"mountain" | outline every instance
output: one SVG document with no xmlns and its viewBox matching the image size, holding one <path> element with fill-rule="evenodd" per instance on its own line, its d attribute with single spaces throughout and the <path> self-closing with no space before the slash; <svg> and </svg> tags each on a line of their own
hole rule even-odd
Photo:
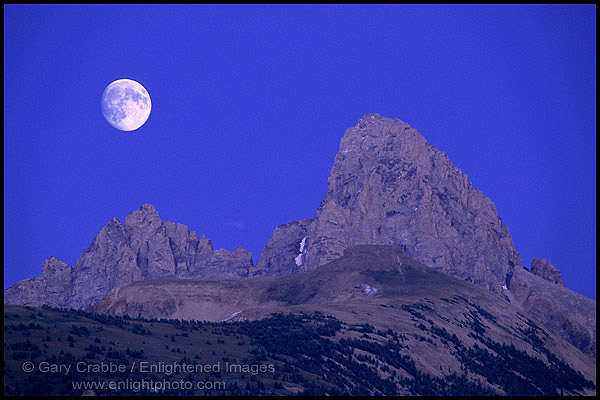
<svg viewBox="0 0 600 400">
<path fill-rule="evenodd" d="M 298 221 L 277 227 L 256 265 L 249 273 L 253 276 L 277 276 L 309 270 L 341 256 L 347 247 L 362 244 L 389 244 L 401 247 L 408 256 L 446 274 L 465 280 L 502 296 L 509 302 L 528 312 L 532 312 L 547 326 L 588 353 L 596 355 L 595 301 L 565 288 L 560 273 L 546 260 L 535 260 L 530 272 L 524 268 L 509 231 L 500 218 L 492 201 L 475 188 L 466 175 L 451 162 L 445 153 L 431 146 L 420 133 L 403 121 L 368 113 L 344 133 L 328 182 L 328 191 L 313 219 Z"/>
<path fill-rule="evenodd" d="M 149 376 L 136 369 L 142 362 L 172 364 L 221 364 L 220 374 L 153 374 L 152 379 L 174 381 L 194 379 L 226 382 L 219 394 L 438 395 L 595 395 L 595 360 L 566 342 L 496 294 L 428 267 L 405 256 L 397 246 L 363 245 L 346 248 L 342 256 L 324 265 L 286 277 L 174 279 L 165 278 L 139 281 L 115 290 L 107 298 L 91 307 L 95 313 L 5 306 L 5 389 L 5 394 L 82 394 L 84 388 L 73 389 L 71 381 L 150 380 Z M 87 363 L 115 363 L 127 366 L 127 375 L 74 373 L 61 379 L 41 373 L 23 374 L 22 363 L 25 358 L 35 364 L 51 358 L 61 365 L 85 359 Z M 224 371 L 226 363 L 273 367 L 271 372 L 235 374 Z M 96 388 L 95 394 L 128 394 L 124 388 L 119 392 Z M 191 390 L 187 392 L 165 392 L 170 395 L 208 393 Z M 30 335 L 26 339 L 22 336 L 25 328 Z"/>
<path fill-rule="evenodd" d="M 342 256 L 345 250 L 356 245 L 394 245 L 402 249 L 407 256 L 447 275 L 467 281 L 501 297 L 509 304 L 534 317 L 548 328 L 588 354 L 596 355 L 596 302 L 564 287 L 561 273 L 545 259 L 534 260 L 530 270 L 525 268 L 508 229 L 501 220 L 492 201 L 475 188 L 466 175 L 451 162 L 445 153 L 433 147 L 416 130 L 400 120 L 368 113 L 344 133 L 328 181 L 328 191 L 312 219 L 297 220 L 277 227 L 255 266 L 250 253 L 240 247 L 235 251 L 213 250 L 210 240 L 199 238 L 184 225 L 161 221 L 154 207 L 146 205 L 128 215 L 123 225 L 115 218 L 104 227 L 72 269 L 54 258 L 46 260 L 40 277 L 21 281 L 5 291 L 4 304 L 37 305 L 47 304 L 58 307 L 84 309 L 100 301 L 112 291 L 136 282 L 162 278 L 247 277 L 284 277 L 313 270 Z M 231 280 L 232 288 L 252 285 Z"/>
<path fill-rule="evenodd" d="M 147 204 L 128 215 L 123 224 L 115 217 L 104 226 L 88 248 L 84 250 L 74 269 L 53 257 L 44 262 L 41 276 L 21 281 L 4 291 L 4 304 L 34 305 L 48 305 L 56 307 L 82 309 L 91 305 L 108 295 L 112 289 L 124 286 L 132 282 L 147 279 L 172 277 L 177 278 L 217 277 L 247 277 L 252 263 L 251 253 L 240 247 L 234 252 L 222 249 L 214 250 L 210 240 L 204 237 L 198 238 L 196 232 L 190 232 L 185 225 L 162 221 L 154 207 Z"/>
</svg>

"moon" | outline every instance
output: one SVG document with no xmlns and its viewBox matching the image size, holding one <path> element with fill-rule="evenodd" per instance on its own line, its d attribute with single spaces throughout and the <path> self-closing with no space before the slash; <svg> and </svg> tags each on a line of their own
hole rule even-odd
<svg viewBox="0 0 600 400">
<path fill-rule="evenodd" d="M 104 91 L 102 97 L 102 111 L 105 118 L 113 127 L 122 131 L 133 131 L 141 127 L 147 120 L 151 111 L 151 102 L 149 94 L 141 84 L 131 79 L 119 79 L 109 84 Z"/>
</svg>

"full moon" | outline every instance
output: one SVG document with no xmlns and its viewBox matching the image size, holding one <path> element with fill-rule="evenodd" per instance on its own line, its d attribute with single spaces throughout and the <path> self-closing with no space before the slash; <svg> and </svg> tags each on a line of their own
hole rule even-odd
<svg viewBox="0 0 600 400">
<path fill-rule="evenodd" d="M 117 129 L 124 131 L 132 131 L 141 127 L 147 120 L 151 111 L 151 102 L 149 94 L 141 84 L 133 80 L 127 79 L 119 79 L 109 84 L 104 91 L 102 97 L 102 111 L 107 122 Z"/>
</svg>

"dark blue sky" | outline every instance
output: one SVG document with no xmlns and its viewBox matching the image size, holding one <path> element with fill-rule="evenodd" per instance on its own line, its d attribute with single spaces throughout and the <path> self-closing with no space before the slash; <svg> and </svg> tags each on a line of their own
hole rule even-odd
<svg viewBox="0 0 600 400">
<path fill-rule="evenodd" d="M 596 6 L 206 6 L 74 6 L 4 5 L 4 287 L 40 274 L 43 260 L 52 255 L 72 265 L 102 227 L 115 215 L 120 220 L 146 202 L 154 205 L 163 219 L 181 223 L 212 239 L 215 248 L 247 247 L 256 261 L 276 225 L 312 216 L 326 192 L 327 179 L 343 132 L 371 111 L 403 120 L 419 130 L 432 145 L 444 151 L 483 193 L 494 201 L 528 267 L 533 257 L 548 259 L 562 271 L 567 286 L 595 299 L 596 233 Z M 107 84 L 118 78 L 136 79 L 148 89 L 154 106 L 148 122 L 136 132 L 122 132 L 111 127 L 103 118 L 99 99 Z"/>
</svg>

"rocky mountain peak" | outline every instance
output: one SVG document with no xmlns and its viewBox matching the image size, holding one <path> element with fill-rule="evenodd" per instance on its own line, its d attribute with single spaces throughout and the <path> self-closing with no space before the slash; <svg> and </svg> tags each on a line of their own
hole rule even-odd
<svg viewBox="0 0 600 400">
<path fill-rule="evenodd" d="M 124 224 L 125 226 L 132 227 L 157 226 L 161 224 L 162 222 L 159 215 L 154 206 L 148 204 L 144 204 L 137 210 L 130 213 L 126 218 Z"/>
<path fill-rule="evenodd" d="M 521 259 L 512 242 L 509 232 L 500 219 L 492 202 L 473 187 L 467 176 L 451 163 L 446 154 L 430 145 L 418 132 L 405 122 L 375 114 L 367 114 L 345 132 L 328 181 L 328 194 L 322 202 L 308 231 L 306 262 L 302 267 L 310 269 L 341 256 L 345 247 L 358 244 L 391 244 L 400 246 L 410 256 L 426 264 L 454 276 L 469 280 L 499 294 L 512 267 L 521 263 Z"/>
<path fill-rule="evenodd" d="M 542 258 L 540 259 L 536 259 L 534 258 L 532 262 L 530 271 L 534 274 L 550 282 L 563 286 L 565 286 L 562 277 L 562 273 L 555 268 L 548 260 Z"/>
<path fill-rule="evenodd" d="M 74 270 L 72 267 L 52 256 L 45 260 L 42 266 L 42 274 L 38 277 L 22 280 L 4 291 L 4 303 L 31 306 L 38 306 L 44 304 L 54 307 L 66 307 L 71 293 Z"/>
<path fill-rule="evenodd" d="M 434 268 L 477 284 L 500 294 L 510 277 L 512 268 L 521 264 L 521 257 L 514 247 L 509 231 L 498 216 L 494 204 L 471 184 L 467 176 L 451 162 L 445 153 L 431 146 L 419 132 L 403 121 L 374 114 L 366 114 L 352 127 L 347 129 L 342 139 L 328 181 L 328 190 L 317 211 L 314 219 L 298 221 L 277 227 L 256 266 L 254 273 L 283 275 L 311 269 L 342 256 L 344 249 L 354 245 L 371 244 L 398 245 L 410 256 Z M 299 244 L 305 240 L 301 256 Z"/>
<path fill-rule="evenodd" d="M 204 236 L 203 234 L 199 240 L 199 242 L 198 247 L 199 251 L 213 251 L 212 242 L 212 241 Z"/>
</svg>

